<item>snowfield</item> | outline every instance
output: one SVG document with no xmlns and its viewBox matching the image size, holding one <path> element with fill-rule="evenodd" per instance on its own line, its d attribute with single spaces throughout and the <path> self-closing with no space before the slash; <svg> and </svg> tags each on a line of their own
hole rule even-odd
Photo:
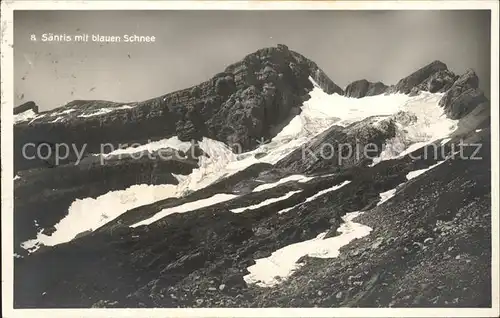
<svg viewBox="0 0 500 318">
<path fill-rule="evenodd" d="M 51 235 L 46 235 L 38 232 L 37 238 L 24 242 L 21 246 L 28 251 L 33 252 L 37 250 L 41 245 L 52 246 L 68 242 L 75 238 L 79 233 L 87 231 L 92 231 L 116 218 L 128 210 L 166 198 L 176 196 L 176 187 L 172 185 L 160 185 L 156 186 L 144 185 L 135 185 L 123 190 L 109 192 L 96 198 L 86 198 L 81 200 L 77 199 L 71 205 L 68 210 L 68 214 L 59 223 L 55 225 L 56 231 Z"/>
<path fill-rule="evenodd" d="M 96 198 L 86 198 L 74 201 L 68 208 L 68 213 L 56 226 L 56 231 L 50 236 L 39 233 L 37 237 L 23 243 L 22 247 L 30 251 L 36 250 L 39 245 L 52 246 L 70 241 L 79 233 L 94 230 L 133 208 L 169 198 L 181 196 L 188 192 L 199 190 L 223 178 L 243 170 L 257 163 L 267 163 L 274 164 L 333 125 L 345 126 L 371 116 L 377 116 L 372 123 L 376 126 L 380 120 L 403 111 L 413 114 L 418 119 L 408 124 L 398 123 L 398 136 L 387 143 L 386 147 L 374 164 L 383 160 L 401 156 L 435 140 L 445 138 L 456 129 L 456 121 L 450 120 L 443 116 L 443 110 L 437 105 L 443 94 L 432 94 L 424 92 L 412 97 L 401 94 L 371 96 L 359 99 L 346 97 L 336 94 L 328 95 L 311 79 L 315 87 L 310 93 L 311 98 L 303 104 L 301 113 L 297 115 L 273 139 L 254 150 L 241 154 L 236 154 L 223 142 L 205 138 L 198 145 L 209 157 L 201 156 L 197 167 L 188 176 L 175 176 L 180 181 L 178 185 L 135 185 L 127 189 L 107 193 Z M 220 194 L 212 197 L 158 212 L 155 216 L 137 223 L 133 227 L 150 224 L 172 213 L 182 213 L 232 199 L 234 195 Z M 167 147 L 185 151 L 192 145 L 188 142 L 181 142 L 176 136 L 140 146 L 112 151 L 104 156 L 116 155 L 141 151 L 152 151 Z M 334 239 L 332 244 L 340 246 L 367 231 L 363 226 L 346 221 L 345 236 L 341 239 Z M 258 185 L 253 192 L 266 190 L 288 181 L 307 182 L 311 177 L 293 175 L 273 183 Z M 90 117 L 133 106 L 125 106 L 102 109 L 96 112 L 78 116 Z M 33 118 L 37 114 L 26 112 L 15 116 L 15 123 Z M 334 191 L 347 183 L 323 191 L 308 199 L 312 200 L 326 191 Z M 382 202 L 391 197 L 395 193 L 389 191 L 383 195 Z M 322 239 L 318 238 L 308 243 L 316 246 L 321 245 Z M 259 206 L 241 207 L 241 209 L 251 209 Z M 283 214 L 294 207 L 278 212 Z M 257 159 L 255 154 L 265 154 Z M 235 208 L 235 213 L 243 211 Z M 336 254 L 333 250 L 327 255 Z M 287 273 L 290 266 L 285 266 Z M 293 255 L 301 254 L 293 251 Z"/>
<path fill-rule="evenodd" d="M 344 222 L 338 230 L 341 234 L 337 236 L 324 239 L 327 232 L 323 232 L 313 239 L 289 245 L 274 252 L 269 257 L 256 260 L 256 264 L 246 268 L 251 273 L 243 277 L 247 284 L 255 284 L 261 287 L 271 287 L 280 283 L 289 276 L 302 265 L 297 262 L 300 258 L 307 255 L 312 257 L 323 258 L 331 258 L 338 257 L 340 248 L 346 245 L 355 239 L 361 238 L 367 235 L 371 232 L 372 228 L 351 221 L 363 212 L 352 212 L 347 214 L 342 218 Z"/>
<path fill-rule="evenodd" d="M 418 95 L 410 98 L 403 104 L 398 109 L 416 117 L 416 121 L 408 123 L 396 121 L 397 129 L 396 136 L 390 140 L 384 145 L 383 150 L 378 158 L 374 158 L 372 166 L 382 161 L 396 158 L 400 158 L 420 148 L 430 144 L 438 140 L 443 144 L 450 140 L 449 136 L 457 129 L 458 121 L 449 119 L 444 115 L 444 110 L 437 104 L 444 94 L 439 93 L 433 94 L 426 92 L 422 92 Z"/>
</svg>

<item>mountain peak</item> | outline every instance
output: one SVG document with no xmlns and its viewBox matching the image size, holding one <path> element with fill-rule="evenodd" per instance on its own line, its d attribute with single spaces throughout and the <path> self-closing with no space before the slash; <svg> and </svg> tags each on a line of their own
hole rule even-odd
<svg viewBox="0 0 500 318">
<path fill-rule="evenodd" d="M 282 74 L 289 73 L 290 69 L 293 76 L 301 77 L 305 74 L 312 77 L 315 81 L 326 93 L 331 94 L 336 93 L 342 95 L 343 91 L 340 87 L 333 82 L 316 63 L 299 53 L 289 49 L 287 45 L 283 44 L 279 44 L 275 47 L 265 47 L 247 55 L 240 61 L 232 64 L 225 69 L 225 73 L 232 73 L 236 75 L 240 73 L 246 68 L 257 73 L 259 68 L 268 66 L 268 70 L 273 67 L 278 67 Z"/>
<path fill-rule="evenodd" d="M 210 79 L 198 85 L 140 102 L 127 104 L 102 101 L 73 101 L 29 122 L 25 121 L 17 125 L 20 130 L 27 125 L 25 132 L 19 134 L 21 139 L 41 138 L 52 143 L 77 143 L 87 144 L 87 151 L 99 151 L 97 146 L 111 141 L 119 143 L 129 141 L 139 142 L 176 136 L 182 141 L 200 140 L 206 137 L 249 150 L 258 146 L 258 140 L 269 140 L 298 113 L 303 102 L 310 98 L 309 92 L 314 89 L 311 78 L 327 93 L 343 94 L 343 90 L 337 85 L 312 61 L 300 54 L 291 50 L 284 43 L 277 46 L 263 48 L 247 55 L 241 60 L 226 67 L 224 71 L 215 75 Z"/>
<path fill-rule="evenodd" d="M 436 60 L 419 69 L 402 79 L 396 84 L 394 88 L 395 92 L 406 94 L 410 94 L 416 86 L 420 91 L 427 87 L 417 87 L 420 85 L 427 81 L 430 81 L 432 76 L 437 73 L 441 73 L 449 78 L 448 82 L 454 83 L 455 75 L 449 71 L 446 65 L 442 61 Z M 430 90 L 429 88 L 424 90 Z"/>
</svg>

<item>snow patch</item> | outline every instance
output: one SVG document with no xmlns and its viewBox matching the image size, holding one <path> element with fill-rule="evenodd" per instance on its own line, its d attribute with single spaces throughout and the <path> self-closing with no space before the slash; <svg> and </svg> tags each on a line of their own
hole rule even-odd
<svg viewBox="0 0 500 318">
<path fill-rule="evenodd" d="M 277 182 L 265 184 L 260 185 L 253 189 L 253 192 L 259 192 L 265 190 L 270 189 L 284 183 L 286 183 L 290 181 L 295 181 L 303 183 L 307 182 L 314 178 L 315 177 L 309 177 L 302 175 L 292 175 L 287 177 L 286 177 L 279 180 Z"/>
<path fill-rule="evenodd" d="M 227 145 L 222 142 L 207 138 L 203 138 L 203 140 L 197 144 L 208 156 L 200 156 L 198 160 L 198 168 L 194 169 L 190 175 L 178 185 L 184 191 L 195 191 L 205 187 L 222 178 L 232 175 L 237 172 L 243 170 L 253 164 L 259 162 L 255 160 L 246 160 L 238 161 L 237 156 Z"/>
<path fill-rule="evenodd" d="M 269 205 L 273 203 L 288 199 L 290 197 L 296 193 L 302 192 L 300 191 L 302 190 L 298 190 L 296 191 L 292 191 L 282 196 L 265 200 L 260 203 L 253 205 L 241 208 L 231 209 L 231 212 L 235 213 L 239 213 L 243 212 L 247 210 L 252 210 L 257 209 L 264 206 Z"/>
<path fill-rule="evenodd" d="M 384 203 L 389 200 L 393 197 L 394 197 L 397 189 L 400 185 L 397 186 L 397 187 L 387 191 L 383 192 L 379 194 L 380 198 L 380 200 L 377 204 L 377 206 L 378 206 Z"/>
<path fill-rule="evenodd" d="M 342 183 L 320 191 L 314 195 L 308 198 L 307 198 L 305 202 L 309 202 L 314 200 L 323 195 L 330 192 L 337 190 L 342 187 L 350 183 L 352 181 L 345 181 Z"/>
<path fill-rule="evenodd" d="M 118 109 L 130 109 L 135 108 L 135 106 L 138 106 L 136 105 L 134 106 L 130 105 L 122 105 L 122 106 L 114 108 L 115 110 Z"/>
<path fill-rule="evenodd" d="M 46 114 L 41 114 L 37 116 L 31 120 L 28 124 L 29 125 L 35 121 L 48 115 Z"/>
<path fill-rule="evenodd" d="M 127 154 L 135 154 L 141 152 L 153 152 L 165 148 L 171 148 L 177 150 L 187 151 L 191 147 L 192 143 L 190 142 L 184 142 L 179 140 L 177 136 L 169 138 L 151 142 L 146 144 L 135 147 L 131 145 L 130 147 L 123 148 L 117 149 L 107 154 L 102 154 L 105 158 L 107 157 L 120 155 Z"/>
<path fill-rule="evenodd" d="M 324 238 L 328 232 L 323 232 L 313 239 L 289 245 L 276 251 L 266 258 L 257 259 L 255 264 L 246 269 L 251 273 L 243 277 L 247 284 L 255 284 L 261 287 L 271 287 L 278 284 L 288 277 L 302 265 L 296 263 L 300 258 L 306 255 L 319 258 L 333 258 L 338 257 L 340 248 L 348 244 L 352 241 L 363 237 L 369 234 L 373 230 L 369 227 L 352 221 L 355 217 L 359 216 L 363 212 L 352 212 L 347 214 L 342 218 L 344 222 L 338 230 L 341 234 L 334 237 Z"/>
<path fill-rule="evenodd" d="M 37 114 L 31 109 L 28 110 L 23 112 L 15 115 L 13 117 L 14 124 L 18 124 L 18 123 L 26 121 L 37 117 Z"/>
<path fill-rule="evenodd" d="M 68 209 L 68 213 L 60 222 L 55 225 L 55 230 L 50 236 L 38 232 L 37 238 L 22 243 L 21 246 L 31 252 L 36 251 L 41 245 L 52 246 L 70 241 L 75 238 L 78 234 L 87 231 L 92 231 L 102 226 L 116 218 L 128 210 L 164 199 L 177 196 L 175 185 L 160 185 L 154 186 L 142 184 L 132 186 L 124 190 L 112 191 L 95 198 L 76 199 Z"/>
<path fill-rule="evenodd" d="M 406 176 L 407 180 L 409 180 L 413 179 L 430 170 L 443 163 L 446 160 L 444 160 L 430 166 L 427 168 L 422 169 L 409 172 Z"/>
<path fill-rule="evenodd" d="M 342 187 L 350 183 L 350 181 L 345 181 L 342 183 L 320 191 L 312 196 L 307 198 L 305 201 L 298 204 L 292 207 L 284 209 L 279 211 L 278 214 L 282 214 L 287 212 L 305 203 L 310 202 L 315 200 L 321 196 L 327 193 L 337 190 Z"/>
<path fill-rule="evenodd" d="M 82 114 L 77 117 L 83 118 L 86 118 L 103 115 L 118 110 L 135 108 L 129 105 L 122 105 L 124 106 L 109 108 L 101 108 L 99 109 L 95 112 L 86 114 Z"/>
<path fill-rule="evenodd" d="M 51 117 L 56 116 L 69 114 L 70 113 L 76 111 L 76 109 L 69 109 L 62 111 L 51 114 L 50 115 Z"/>
<path fill-rule="evenodd" d="M 177 206 L 170 208 L 164 209 L 150 218 L 129 226 L 133 228 L 144 225 L 148 225 L 157 221 L 163 218 L 168 215 L 175 213 L 183 213 L 195 210 L 230 200 L 235 198 L 238 195 L 226 194 L 216 194 L 211 197 L 192 202 L 190 202 Z"/>
<path fill-rule="evenodd" d="M 177 174 L 172 174 L 174 178 L 177 178 L 175 179 L 179 182 L 183 182 L 188 176 L 187 175 Z"/>
<path fill-rule="evenodd" d="M 50 123 L 55 123 L 63 120 L 64 118 L 64 116 L 60 116 L 58 117 L 54 120 L 49 122 Z"/>
<path fill-rule="evenodd" d="M 113 111 L 113 109 L 106 108 L 102 108 L 95 112 L 86 114 L 82 114 L 77 117 L 83 118 L 86 118 L 103 115 L 109 113 Z"/>
<path fill-rule="evenodd" d="M 460 152 L 461 151 L 457 151 L 445 157 L 445 160 L 440 161 L 435 164 L 430 166 L 427 168 L 417 170 L 409 172 L 406 176 L 406 179 L 409 180 L 413 179 L 426 172 L 442 164 L 452 157 L 456 154 Z M 392 189 L 379 194 L 381 200 L 377 203 L 377 207 L 378 206 L 382 204 L 390 199 L 395 196 L 397 188 L 404 184 L 404 183 L 399 184 L 399 185 Z"/>
</svg>

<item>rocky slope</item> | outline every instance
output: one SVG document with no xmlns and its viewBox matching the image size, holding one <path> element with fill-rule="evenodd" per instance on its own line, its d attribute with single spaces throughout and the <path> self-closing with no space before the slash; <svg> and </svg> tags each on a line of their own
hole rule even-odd
<svg viewBox="0 0 500 318">
<path fill-rule="evenodd" d="M 315 63 L 281 45 L 252 53 L 203 84 L 143 102 L 125 105 L 98 101 L 77 101 L 14 126 L 17 148 L 24 141 L 37 141 L 90 143 L 85 159 L 76 166 L 70 157 L 60 165 L 22 162 L 17 165 L 18 177 L 15 181 L 15 307 L 340 307 L 391 307 L 418 306 L 491 307 L 491 141 L 489 125 L 489 104 L 479 90 L 477 76 L 471 71 L 457 77 L 441 62 L 431 63 L 392 86 L 358 80 L 342 91 Z M 98 214 L 112 218 L 59 244 L 25 251 L 20 245 L 39 233 L 50 236 L 61 231 L 60 221 L 84 201 L 95 205 L 80 205 L 82 223 Z M 145 142 L 178 136 L 176 143 L 162 143 L 147 153 L 166 149 L 168 156 L 134 159 L 130 153 L 120 156 L 91 156 L 99 150 L 99 143 Z M 168 194 L 154 192 L 143 201 L 126 193 L 107 205 L 96 205 L 110 191 L 121 191 L 135 184 L 166 187 Z M 399 106 L 383 114 L 358 116 L 357 107 L 367 101 L 369 110 L 392 102 Z M 370 155 L 351 156 L 338 149 L 347 145 L 377 148 Z M 276 276 L 252 280 L 254 276 L 275 272 L 272 262 L 282 270 L 292 265 L 293 274 L 277 272 Z M 296 246 L 326 243 L 313 254 L 314 246 L 299 255 Z M 201 141 L 195 146 L 182 144 L 185 150 L 175 149 L 178 143 L 193 139 Z M 324 114 L 309 105 L 325 99 Z M 300 139 L 310 152 L 307 158 L 294 142 Z M 233 143 L 243 144 L 244 154 L 231 153 Z M 396 145 L 404 147 L 395 155 L 386 149 Z M 267 270 L 255 272 L 270 257 Z M 257 143 L 256 138 L 271 140 L 266 146 Z M 335 255 L 324 252 L 340 244 Z M 272 146 L 280 154 L 275 161 Z M 336 120 L 346 114 L 350 120 Z M 307 118 L 315 118 L 318 122 L 308 123 Z M 325 155 L 325 145 L 332 146 Z"/>
</svg>

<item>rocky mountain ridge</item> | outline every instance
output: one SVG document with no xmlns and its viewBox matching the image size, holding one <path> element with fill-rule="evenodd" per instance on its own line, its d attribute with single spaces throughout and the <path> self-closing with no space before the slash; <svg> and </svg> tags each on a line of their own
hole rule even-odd
<svg viewBox="0 0 500 318">
<path fill-rule="evenodd" d="M 96 200 L 106 193 L 120 191 L 135 184 L 176 186 L 191 174 L 200 174 L 210 154 L 195 147 L 194 155 L 168 148 L 168 157 L 160 159 L 146 157 L 139 160 L 110 157 L 101 165 L 92 155 L 76 166 L 69 160 L 59 166 L 19 163 L 15 182 L 15 308 L 80 307 L 338 307 L 389 307 L 393 306 L 486 307 L 491 304 L 491 165 L 489 104 L 478 87 L 478 78 L 472 70 L 458 76 L 449 71 L 444 63 L 436 61 L 403 78 L 394 86 L 358 80 L 342 90 L 313 62 L 283 46 L 260 50 L 247 56 L 210 80 L 199 85 L 140 103 L 127 105 L 100 101 L 75 101 L 42 117 L 21 122 L 14 127 L 16 143 L 31 141 L 91 143 L 88 153 L 96 152 L 99 142 L 139 142 L 176 136 L 181 140 L 211 138 L 227 146 L 239 142 L 248 150 L 256 148 L 255 138 L 276 136 L 309 99 L 314 86 L 309 77 L 326 93 L 361 99 L 397 93 L 423 97 L 419 103 L 442 95 L 438 105 L 447 117 L 457 121 L 457 129 L 449 136 L 412 148 L 406 154 L 378 162 L 364 155 L 339 162 L 336 157 L 305 160 L 298 150 L 292 151 L 275 163 L 255 163 L 233 174 L 224 175 L 203 188 L 137 205 L 132 205 L 104 225 L 82 233 L 65 243 L 42 247 L 31 254 L 20 245 L 38 234 L 52 235 L 71 206 L 81 200 Z M 304 256 L 297 259 L 298 269 L 282 283 L 269 287 L 248 283 L 249 268 L 287 246 L 317 239 L 341 238 L 349 213 L 360 213 L 354 221 L 370 226 L 371 233 L 340 248 L 339 256 L 327 258 Z M 414 113 L 401 111 L 391 115 L 367 117 L 347 125 L 333 125 L 308 140 L 305 145 L 315 154 L 326 144 L 385 145 L 404 135 L 407 127 L 420 119 Z M 192 205 L 189 211 L 172 213 L 149 224 L 135 225 L 164 211 Z M 482 161 L 452 157 L 462 140 L 466 143 L 463 154 L 480 156 Z M 114 215 L 117 203 L 81 213 Z M 218 196 L 226 199 L 205 206 L 199 203 Z M 431 158 L 415 157 L 433 149 L 438 155 Z M 126 203 L 134 200 L 124 194 L 119 199 Z M 482 145 L 477 153 L 474 144 Z"/>
<path fill-rule="evenodd" d="M 313 86 L 307 78 L 312 77 L 326 93 L 358 98 L 382 94 L 399 93 L 414 95 L 420 91 L 447 92 L 459 77 L 450 71 L 444 63 L 435 61 L 400 80 L 396 85 L 388 86 L 380 82 L 370 83 L 364 79 L 347 85 L 345 92 L 332 81 L 316 64 L 298 53 L 290 50 L 284 44 L 277 47 L 265 48 L 248 55 L 242 60 L 227 67 L 225 71 L 216 75 L 212 79 L 195 86 L 145 101 L 127 104 L 102 101 L 73 101 L 62 107 L 43 113 L 32 119 L 23 121 L 15 125 L 15 171 L 44 166 L 45 162 L 38 160 L 25 160 L 21 154 L 22 145 L 31 142 L 41 142 L 74 144 L 79 147 L 85 144 L 87 153 L 99 153 L 101 144 L 140 143 L 178 135 L 180 140 L 199 140 L 204 136 L 231 145 L 237 144 L 244 150 L 254 149 L 258 144 L 257 140 L 270 140 L 295 115 L 301 111 L 300 106 L 307 98 Z M 441 103 L 450 118 L 462 117 L 479 104 L 486 102 L 484 95 L 478 88 L 477 76 L 472 69 L 463 74 Z M 32 101 L 17 107 L 14 111 L 19 112 L 29 108 L 38 113 L 38 108 Z M 76 160 L 70 157 L 69 162 Z"/>
<path fill-rule="evenodd" d="M 313 88 L 308 76 L 314 77 L 327 92 L 343 92 L 316 65 L 299 54 L 289 50 L 286 46 L 281 45 L 276 48 L 265 48 L 248 55 L 241 61 L 227 67 L 225 71 L 216 75 L 211 79 L 196 86 L 145 101 L 127 104 L 98 101 L 74 101 L 64 106 L 43 114 L 30 121 L 25 121 L 15 126 L 16 148 L 18 155 L 21 146 L 27 142 L 36 142 L 63 143 L 81 145 L 86 143 L 88 153 L 99 153 L 99 145 L 105 143 L 118 144 L 124 142 L 131 143 L 170 137 L 176 135 L 181 140 L 198 140 L 204 136 L 230 144 L 238 144 L 245 150 L 254 148 L 257 144 L 256 139 L 271 139 L 287 121 L 300 110 L 299 106 L 308 98 L 307 93 Z M 43 163 L 26 162 L 21 156 L 16 156 L 16 170 L 37 166 Z"/>
</svg>

